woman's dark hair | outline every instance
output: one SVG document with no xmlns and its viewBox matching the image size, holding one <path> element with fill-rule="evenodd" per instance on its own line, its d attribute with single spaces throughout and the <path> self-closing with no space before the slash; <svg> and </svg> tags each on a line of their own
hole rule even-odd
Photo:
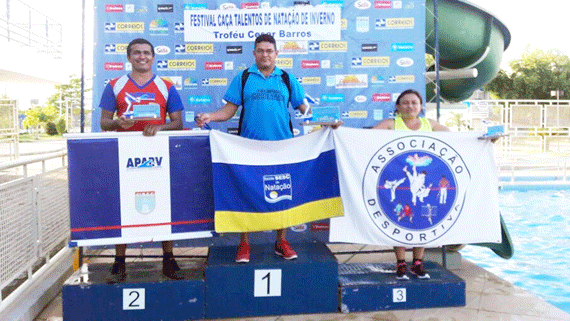
<svg viewBox="0 0 570 321">
<path fill-rule="evenodd" d="M 396 106 L 400 104 L 400 101 L 402 97 L 408 94 L 412 94 L 416 95 L 419 99 L 420 101 L 420 105 L 423 105 L 423 101 L 422 97 L 420 93 L 413 89 L 408 89 L 404 91 L 398 96 L 398 97 L 396 101 Z M 394 112 L 394 114 L 398 112 L 397 109 L 397 107 L 395 107 Z"/>
<path fill-rule="evenodd" d="M 415 94 L 419 99 L 421 104 L 423 105 L 423 101 L 422 97 L 420 93 L 413 89 L 408 89 L 404 91 L 397 97 L 396 104 L 397 106 L 400 102 L 401 98 L 407 94 Z"/>
<path fill-rule="evenodd" d="M 136 38 L 129 43 L 127 47 L 127 57 L 130 57 L 132 46 L 136 44 L 148 44 L 151 48 L 152 56 L 154 56 L 154 47 L 148 40 L 141 38 Z"/>
</svg>

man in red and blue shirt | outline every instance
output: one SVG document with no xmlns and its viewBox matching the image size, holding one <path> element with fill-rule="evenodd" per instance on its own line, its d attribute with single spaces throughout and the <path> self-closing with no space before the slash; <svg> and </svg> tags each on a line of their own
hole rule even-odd
<svg viewBox="0 0 570 321">
<path fill-rule="evenodd" d="M 184 108 L 176 88 L 169 82 L 154 74 L 152 70 L 154 59 L 154 47 L 150 42 L 144 39 L 139 38 L 130 42 L 127 48 L 127 57 L 132 66 L 132 72 L 127 75 L 111 80 L 104 90 L 99 107 L 101 108 L 101 117 L 100 121 L 101 129 L 107 131 L 142 131 L 144 136 L 154 136 L 159 130 L 182 130 L 182 112 Z M 183 277 L 173 255 L 173 241 L 163 241 L 163 275 L 173 279 L 182 279 Z M 108 281 L 112 283 L 125 281 L 126 275 L 125 260 L 126 252 L 126 244 L 119 244 L 115 246 L 115 260 Z M 155 120 L 138 120 L 126 117 L 133 112 L 135 106 L 147 107 L 160 110 L 160 116 Z M 166 121 L 167 113 L 170 121 Z"/>
</svg>

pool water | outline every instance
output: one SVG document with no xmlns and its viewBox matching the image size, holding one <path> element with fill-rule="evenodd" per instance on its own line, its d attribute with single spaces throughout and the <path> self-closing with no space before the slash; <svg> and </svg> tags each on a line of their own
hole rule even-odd
<svg viewBox="0 0 570 321">
<path fill-rule="evenodd" d="M 519 188 L 512 190 L 499 191 L 499 202 L 501 213 L 506 223 L 516 251 L 510 260 L 504 260 L 487 248 L 476 246 L 466 246 L 460 253 L 469 260 L 519 287 L 523 288 L 565 311 L 570 312 L 570 189 L 530 189 Z"/>
</svg>

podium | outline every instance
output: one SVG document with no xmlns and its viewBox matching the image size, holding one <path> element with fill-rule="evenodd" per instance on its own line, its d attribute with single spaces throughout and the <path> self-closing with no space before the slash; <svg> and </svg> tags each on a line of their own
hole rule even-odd
<svg viewBox="0 0 570 321">
<path fill-rule="evenodd" d="M 162 261 L 157 262 L 142 262 L 126 263 L 127 277 L 124 283 L 108 284 L 105 279 L 111 269 L 111 264 L 90 264 L 88 273 L 77 271 L 62 285 L 63 313 L 64 320 L 80 321 L 101 320 L 182 320 L 204 319 L 204 299 L 205 289 L 203 276 L 204 272 L 203 268 L 191 262 L 178 261 L 180 266 L 187 279 L 178 281 L 170 280 L 162 274 Z"/>
<path fill-rule="evenodd" d="M 299 256 L 294 260 L 286 260 L 274 254 L 273 245 L 252 245 L 250 263 L 234 263 L 237 246 L 227 247 L 219 246 L 210 248 L 206 271 L 206 318 L 228 318 L 275 315 L 338 312 L 338 265 L 333 255 L 325 245 L 320 243 L 291 244 Z"/>
<path fill-rule="evenodd" d="M 465 281 L 434 262 L 424 262 L 425 271 L 430 275 L 430 279 L 419 279 L 411 274 L 408 280 L 399 280 L 395 278 L 396 265 L 392 263 L 367 263 L 339 264 L 340 307 L 341 311 L 347 313 L 365 311 L 396 310 L 443 307 L 465 306 L 466 299 L 465 286 Z"/>
<path fill-rule="evenodd" d="M 465 281 L 433 262 L 424 262 L 431 279 L 419 279 L 411 275 L 408 280 L 398 280 L 395 276 L 395 263 L 353 263 L 339 264 L 326 245 L 320 242 L 306 242 L 292 245 L 299 257 L 294 260 L 285 260 L 274 253 L 273 244 L 252 245 L 250 263 L 238 263 L 234 262 L 237 246 L 211 246 L 207 260 L 195 261 L 177 260 L 185 276 L 184 280 L 170 280 L 162 274 L 162 261 L 127 263 L 127 277 L 123 283 L 111 284 L 105 283 L 112 264 L 90 264 L 87 273 L 75 272 L 64 284 L 62 290 L 64 320 L 187 320 L 256 317 L 260 316 L 373 311 L 465 306 Z"/>
</svg>

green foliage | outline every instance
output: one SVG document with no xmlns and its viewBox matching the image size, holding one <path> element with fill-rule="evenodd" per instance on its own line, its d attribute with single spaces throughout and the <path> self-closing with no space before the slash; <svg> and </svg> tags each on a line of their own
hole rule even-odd
<svg viewBox="0 0 570 321">
<path fill-rule="evenodd" d="M 56 124 L 57 133 L 61 135 L 65 133 L 66 133 L 66 123 L 64 117 L 60 117 Z"/>
<path fill-rule="evenodd" d="M 70 79 L 68 84 L 56 85 L 54 87 L 56 92 L 48 99 L 47 104 L 49 106 L 53 106 L 59 111 L 61 108 L 61 113 L 65 114 L 66 107 L 72 108 L 73 114 L 78 114 L 80 110 L 75 108 L 80 106 L 81 92 L 81 79 L 76 77 L 75 75 L 71 75 Z M 86 92 L 90 91 L 90 88 L 83 91 Z"/>
<path fill-rule="evenodd" d="M 501 69 L 493 80 L 485 86 L 485 90 L 491 93 L 495 97 L 503 99 L 552 99 L 557 97 L 551 97 L 551 90 L 558 90 L 563 91 L 566 95 L 570 95 L 570 58 L 556 50 L 551 50 L 545 51 L 527 46 L 525 51 L 520 59 L 511 61 L 509 65 L 512 70 L 511 74 Z"/>
<path fill-rule="evenodd" d="M 24 128 L 36 128 L 40 126 L 44 125 L 49 122 L 54 122 L 59 114 L 57 110 L 54 106 L 50 106 L 42 107 L 38 106 L 28 109 L 25 113 L 26 117 L 23 122 Z"/>
<path fill-rule="evenodd" d="M 58 134 L 58 129 L 57 131 L 56 125 L 55 123 L 50 121 L 45 124 L 45 132 L 49 135 L 53 136 Z"/>
<path fill-rule="evenodd" d="M 435 64 L 435 59 L 433 55 L 429 54 L 426 53 L 425 56 L 426 68 L 427 68 Z"/>
</svg>

